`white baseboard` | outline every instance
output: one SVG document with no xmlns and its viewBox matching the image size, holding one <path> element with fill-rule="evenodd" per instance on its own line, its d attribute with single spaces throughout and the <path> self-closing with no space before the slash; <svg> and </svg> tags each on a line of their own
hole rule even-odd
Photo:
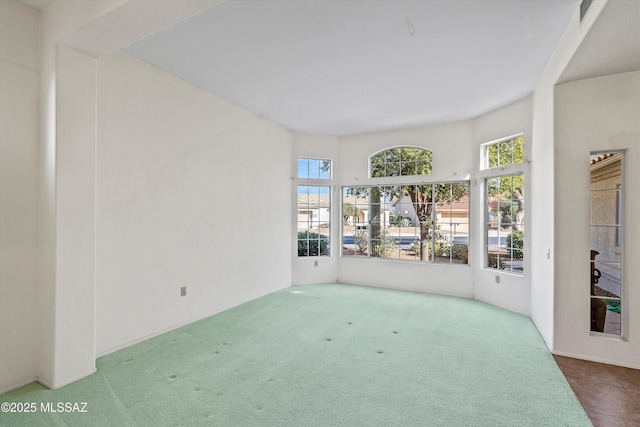
<svg viewBox="0 0 640 427">
<path fill-rule="evenodd" d="M 61 382 L 56 382 L 53 385 L 51 382 L 40 377 L 37 378 L 37 381 L 44 386 L 50 389 L 58 389 L 79 380 L 93 374 L 97 372 L 97 368 L 92 368 L 92 369 L 84 373 L 71 378 Z"/>
<path fill-rule="evenodd" d="M 97 367 L 96 369 L 95 367 L 83 374 L 79 375 L 60 383 L 56 383 L 54 388 L 57 389 L 65 386 L 81 379 L 93 374 L 97 372 Z"/>
<path fill-rule="evenodd" d="M 16 384 L 5 387 L 1 389 L 0 390 L 0 395 L 19 388 L 31 383 L 38 381 L 37 377 L 33 377 L 33 378 L 22 381 Z"/>
</svg>

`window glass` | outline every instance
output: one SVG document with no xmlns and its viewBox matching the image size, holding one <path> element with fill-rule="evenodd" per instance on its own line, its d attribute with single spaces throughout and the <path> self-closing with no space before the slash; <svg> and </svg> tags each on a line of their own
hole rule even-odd
<svg viewBox="0 0 640 427">
<path fill-rule="evenodd" d="M 320 161 L 316 159 L 309 159 L 308 161 L 309 169 L 308 178 L 319 178 L 320 176 Z"/>
<path fill-rule="evenodd" d="M 516 164 L 524 163 L 524 136 L 521 135 L 516 137 L 485 144 L 483 146 L 485 163 L 483 168 L 493 168 L 506 166 Z"/>
<path fill-rule="evenodd" d="M 299 158 L 297 168 L 298 172 L 296 177 L 306 179 L 331 179 L 331 160 L 323 159 Z"/>
<path fill-rule="evenodd" d="M 621 320 L 623 295 L 622 264 L 623 248 L 622 233 L 623 173 L 622 163 L 623 157 L 623 152 L 609 152 L 605 153 L 592 153 L 590 160 L 590 279 L 591 331 L 619 336 L 623 333 Z"/>
<path fill-rule="evenodd" d="M 435 207 L 436 213 L 436 220 L 434 230 L 434 249 L 439 256 L 434 258 L 436 262 L 447 262 L 468 263 L 469 207 L 469 191 L 467 186 L 453 185 L 444 185 L 440 184 L 437 186 Z"/>
<path fill-rule="evenodd" d="M 518 174 L 486 179 L 486 253 L 486 267 L 520 274 L 524 273 L 524 175 Z"/>
<path fill-rule="evenodd" d="M 417 261 L 468 264 L 469 210 L 469 186 L 467 181 L 461 182 L 434 184 L 411 184 L 363 187 L 343 187 L 343 256 L 356 256 Z"/>
<path fill-rule="evenodd" d="M 370 187 L 346 187 L 342 189 L 343 198 L 342 202 L 343 212 L 343 228 L 342 243 L 344 256 L 368 257 L 369 253 L 369 238 L 368 234 L 370 211 L 369 203 L 370 195 Z"/>
<path fill-rule="evenodd" d="M 425 175 L 431 174 L 432 162 L 432 152 L 428 150 L 414 147 L 398 147 L 379 152 L 370 157 L 370 171 L 371 177 L 391 177 L 402 176 Z"/>
<path fill-rule="evenodd" d="M 300 178 L 308 178 L 309 176 L 309 159 L 298 159 L 298 172 L 297 177 Z"/>
<path fill-rule="evenodd" d="M 299 185 L 297 193 L 297 229 L 298 257 L 315 256 L 330 256 L 331 208 L 331 194 L 329 186 L 319 186 Z"/>
</svg>

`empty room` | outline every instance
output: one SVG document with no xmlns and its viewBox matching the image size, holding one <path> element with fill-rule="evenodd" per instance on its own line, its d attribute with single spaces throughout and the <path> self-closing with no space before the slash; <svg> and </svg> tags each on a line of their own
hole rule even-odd
<svg viewBox="0 0 640 427">
<path fill-rule="evenodd" d="M 639 426 L 640 422 L 640 201 L 640 0 L 0 0 L 0 425 L 443 426 Z"/>
</svg>

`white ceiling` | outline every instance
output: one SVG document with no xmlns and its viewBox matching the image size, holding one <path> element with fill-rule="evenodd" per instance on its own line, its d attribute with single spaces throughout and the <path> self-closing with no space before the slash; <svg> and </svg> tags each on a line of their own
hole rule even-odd
<svg viewBox="0 0 640 427">
<path fill-rule="evenodd" d="M 342 135 L 439 123 L 472 118 L 529 95 L 533 90 L 549 57 L 581 0 L 362 0 L 358 1 L 338 0 L 228 0 L 221 4 L 125 48 L 126 52 L 294 131 L 332 135 Z"/>
<path fill-rule="evenodd" d="M 46 7 L 55 2 L 57 0 L 17 0 L 24 4 L 38 10 L 42 10 Z"/>
<path fill-rule="evenodd" d="M 560 77 L 559 82 L 564 82 L 632 71 L 640 70 L 640 0 L 617 0 L 608 2 L 596 21 Z"/>
</svg>

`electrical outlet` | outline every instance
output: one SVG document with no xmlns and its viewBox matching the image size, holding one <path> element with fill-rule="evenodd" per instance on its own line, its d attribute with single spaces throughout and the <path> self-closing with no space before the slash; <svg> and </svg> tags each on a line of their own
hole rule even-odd
<svg viewBox="0 0 640 427">
<path fill-rule="evenodd" d="M 187 288 L 186 286 L 182 286 L 180 289 L 180 296 L 183 297 L 187 295 Z"/>
<path fill-rule="evenodd" d="M 500 277 L 499 275 L 495 275 L 495 283 L 499 284 L 500 282 Z"/>
<path fill-rule="evenodd" d="M 318 267 L 318 260 L 315 260 L 314 263 L 314 267 Z"/>
</svg>

